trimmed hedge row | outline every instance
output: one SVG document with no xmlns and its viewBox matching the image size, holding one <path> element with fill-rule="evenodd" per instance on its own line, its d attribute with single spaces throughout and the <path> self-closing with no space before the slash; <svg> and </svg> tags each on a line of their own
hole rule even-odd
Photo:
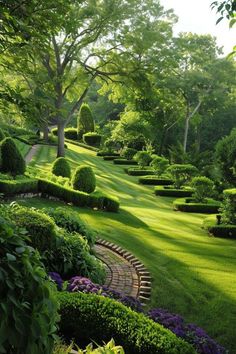
<svg viewBox="0 0 236 354">
<path fill-rule="evenodd" d="M 167 354 L 191 354 L 196 353 L 192 346 L 177 337 L 170 331 L 149 319 L 142 314 L 135 312 L 118 302 L 105 297 L 91 294 L 62 292 L 57 294 L 60 306 L 59 314 L 60 314 L 59 330 L 61 334 L 67 338 L 73 338 L 81 343 L 86 344 L 92 340 L 99 344 L 109 340 L 112 337 L 118 343 L 124 347 L 125 353 L 130 354 L 154 354 L 158 353 Z"/>
<path fill-rule="evenodd" d="M 108 161 L 112 161 L 118 158 L 117 157 L 117 156 L 103 156 L 103 160 Z"/>
<path fill-rule="evenodd" d="M 155 195 L 159 196 L 176 197 L 190 197 L 193 195 L 194 191 L 191 189 L 176 189 L 171 186 L 169 188 L 161 186 L 158 186 L 154 188 Z"/>
<path fill-rule="evenodd" d="M 91 146 L 87 145 L 87 144 L 76 141 L 69 139 L 65 138 L 65 141 L 74 145 L 76 145 L 87 149 L 93 151 L 97 152 L 98 150 L 98 148 Z"/>
<path fill-rule="evenodd" d="M 137 165 L 137 162 L 134 160 L 118 159 L 114 159 L 113 163 L 115 164 L 124 165 Z"/>
<path fill-rule="evenodd" d="M 46 195 L 53 196 L 68 203 L 71 203 L 77 206 L 83 207 L 87 206 L 93 208 L 104 209 L 108 211 L 117 212 L 119 209 L 119 202 L 116 198 L 101 194 L 97 192 L 89 194 L 82 192 L 73 190 L 43 179 L 38 179 L 38 185 L 39 191 Z"/>
<path fill-rule="evenodd" d="M 229 238 L 236 239 L 236 225 L 230 224 L 221 224 L 217 225 L 216 218 L 216 216 L 211 216 L 204 219 L 203 224 L 203 228 L 208 230 L 208 232 L 216 237 L 225 238 Z"/>
<path fill-rule="evenodd" d="M 148 175 L 139 178 L 139 183 L 147 185 L 172 185 L 173 183 L 174 182 L 170 179 L 164 178 L 160 178 L 156 176 L 148 176 Z"/>
<path fill-rule="evenodd" d="M 154 175 L 154 170 L 146 169 L 144 169 L 140 170 L 142 169 L 132 168 L 126 168 L 125 171 L 128 175 L 137 176 L 143 176 Z"/>
<path fill-rule="evenodd" d="M 182 198 L 175 200 L 173 203 L 174 210 L 182 211 L 184 212 L 203 213 L 216 213 L 218 212 L 221 205 L 221 203 L 212 199 L 206 199 L 207 203 L 202 203 L 194 202 L 192 198 Z"/>
<path fill-rule="evenodd" d="M 38 191 L 38 181 L 34 179 L 24 178 L 26 179 L 18 180 L 0 180 L 0 193 L 2 193 L 7 196 L 11 196 L 16 194 L 25 193 L 37 193 Z"/>
<path fill-rule="evenodd" d="M 97 154 L 97 156 L 103 157 L 106 156 L 114 156 L 119 157 L 120 155 L 119 153 L 111 152 L 102 151 L 98 151 Z"/>
</svg>

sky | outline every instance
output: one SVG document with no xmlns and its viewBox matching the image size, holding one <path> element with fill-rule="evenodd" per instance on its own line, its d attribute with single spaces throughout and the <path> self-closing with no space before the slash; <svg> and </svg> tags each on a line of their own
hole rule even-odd
<svg viewBox="0 0 236 354">
<path fill-rule="evenodd" d="M 229 23 L 227 19 L 222 20 L 219 24 L 216 25 L 216 22 L 219 16 L 215 10 L 211 10 L 210 5 L 214 0 L 159 0 L 166 10 L 167 9 L 173 8 L 175 13 L 179 19 L 178 23 L 174 27 L 174 34 L 178 34 L 180 32 L 190 32 L 200 34 L 210 34 L 216 37 L 218 46 L 223 47 L 223 51 L 225 55 L 229 54 L 232 50 L 233 46 L 236 45 L 236 24 L 233 29 L 229 29 Z"/>
</svg>

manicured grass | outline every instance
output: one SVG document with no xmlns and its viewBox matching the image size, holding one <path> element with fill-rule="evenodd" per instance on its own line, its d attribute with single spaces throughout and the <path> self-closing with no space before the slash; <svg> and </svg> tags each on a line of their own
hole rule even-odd
<svg viewBox="0 0 236 354">
<path fill-rule="evenodd" d="M 99 236 L 118 244 L 129 250 L 139 258 L 151 272 L 153 279 L 153 288 L 151 302 L 152 307 L 162 307 L 182 315 L 189 321 L 193 322 L 204 328 L 209 334 L 229 349 L 231 354 L 236 353 L 235 331 L 236 321 L 236 284 L 235 280 L 236 268 L 236 244 L 234 240 L 219 239 L 208 236 L 206 231 L 201 229 L 202 221 L 206 215 L 176 212 L 172 210 L 172 203 L 175 198 L 158 197 L 154 195 L 152 187 L 140 185 L 137 177 L 128 176 L 123 170 L 123 166 L 118 166 L 108 161 L 104 161 L 93 152 L 74 145 L 68 144 L 67 156 L 73 169 L 80 164 L 87 164 L 95 169 L 99 189 L 119 197 L 121 202 L 121 211 L 117 214 L 78 208 L 74 207 L 85 221 L 98 232 Z M 43 169 L 48 170 L 56 155 L 56 148 L 45 146 L 40 148 L 39 152 L 31 164 Z M 58 203 L 36 199 L 23 200 L 23 204 L 37 207 L 56 206 Z"/>
<path fill-rule="evenodd" d="M 25 157 L 27 153 L 28 153 L 31 148 L 31 146 L 22 142 L 17 139 L 14 139 L 14 141 L 18 148 L 22 156 Z"/>
</svg>

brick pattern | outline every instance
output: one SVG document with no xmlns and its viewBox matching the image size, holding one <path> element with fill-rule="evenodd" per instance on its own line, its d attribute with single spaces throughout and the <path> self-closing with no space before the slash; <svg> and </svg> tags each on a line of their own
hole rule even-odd
<svg viewBox="0 0 236 354">
<path fill-rule="evenodd" d="M 143 264 L 135 257 L 130 253 L 118 246 L 114 244 L 101 239 L 98 239 L 95 246 L 96 255 L 100 259 L 105 263 L 107 276 L 105 285 L 109 286 L 111 289 L 119 291 L 125 295 L 132 296 L 139 299 L 143 305 L 150 299 L 151 291 L 151 278 L 150 274 Z"/>
</svg>

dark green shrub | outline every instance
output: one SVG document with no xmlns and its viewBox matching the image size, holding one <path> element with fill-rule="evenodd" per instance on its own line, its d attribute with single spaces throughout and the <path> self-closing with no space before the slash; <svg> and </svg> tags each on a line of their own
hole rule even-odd
<svg viewBox="0 0 236 354">
<path fill-rule="evenodd" d="M 211 197 L 213 193 L 214 182 L 210 179 L 204 176 L 199 176 L 201 177 L 194 177 L 191 182 L 191 185 L 194 190 L 194 194 L 193 196 L 197 202 L 204 202 L 206 197 Z"/>
<path fill-rule="evenodd" d="M 142 170 L 139 168 L 127 168 L 129 169 L 125 169 L 125 172 L 129 174 L 129 175 L 136 176 L 141 176 L 154 175 L 154 170 L 150 169 L 142 169 Z"/>
<path fill-rule="evenodd" d="M 53 128 L 52 130 L 51 128 L 51 133 L 55 136 L 59 135 L 58 134 L 58 129 L 57 128 Z"/>
<path fill-rule="evenodd" d="M 23 176 L 21 179 L 14 180 L 10 180 L 7 176 L 5 180 L 0 179 L 0 193 L 2 193 L 7 196 L 11 196 L 16 194 L 27 193 L 37 193 L 38 191 L 38 181 L 34 179 L 30 178 L 27 178 Z"/>
<path fill-rule="evenodd" d="M 228 224 L 232 224 L 236 225 L 236 188 L 232 189 L 228 189 L 224 190 L 223 194 L 224 196 L 223 205 L 221 210 L 222 214 L 222 219 L 223 223 Z"/>
<path fill-rule="evenodd" d="M 117 156 L 103 156 L 103 160 L 106 161 L 114 161 L 116 158 L 117 160 Z"/>
<path fill-rule="evenodd" d="M 92 337 L 94 342 L 101 344 L 113 337 L 115 341 L 123 346 L 126 354 L 155 354 L 159 353 L 166 354 L 191 354 L 195 353 L 194 349 L 184 341 L 178 338 L 170 331 L 139 313 L 133 311 L 124 305 L 106 297 L 91 294 L 77 293 L 65 293 L 58 293 L 58 298 L 60 305 L 60 333 L 67 338 L 73 338 L 80 343 L 86 344 L 90 342 Z"/>
<path fill-rule="evenodd" d="M 97 156 L 102 156 L 100 157 L 109 156 L 114 156 L 119 157 L 120 155 L 120 154 L 115 152 L 104 150 L 100 150 L 97 152 Z"/>
<path fill-rule="evenodd" d="M 5 137 L 5 135 L 2 129 L 0 127 L 0 143 Z"/>
<path fill-rule="evenodd" d="M 0 239 L 1 249 L 0 272 L 0 308 L 1 315 L 0 338 L 0 352 L 9 354 L 18 353 L 31 354 L 35 353 L 39 354 L 43 353 L 48 354 L 52 353 L 54 342 L 54 333 L 56 329 L 55 325 L 57 318 L 57 304 L 53 294 L 54 286 L 46 277 L 46 273 L 39 260 L 38 253 L 31 247 L 27 245 L 28 239 L 23 230 L 14 227 L 1 217 L 0 219 Z"/>
<path fill-rule="evenodd" d="M 85 134 L 89 132 L 94 132 L 95 126 L 93 117 L 89 105 L 85 103 L 84 102 L 81 106 L 79 113 L 77 125 L 78 129 L 78 138 L 81 139 L 82 139 L 83 134 Z"/>
<path fill-rule="evenodd" d="M 67 128 L 64 130 L 65 138 L 68 139 L 75 140 L 75 142 L 78 138 L 78 136 L 77 129 L 75 128 Z"/>
<path fill-rule="evenodd" d="M 139 151 L 135 154 L 134 159 L 138 164 L 141 168 L 145 168 L 144 167 L 149 165 L 152 160 L 151 155 L 146 151 Z"/>
<path fill-rule="evenodd" d="M 134 160 L 118 159 L 114 159 L 113 162 L 114 164 L 123 165 L 137 165 L 137 162 Z"/>
<path fill-rule="evenodd" d="M 174 186 L 178 189 L 180 188 L 188 182 L 189 182 L 194 175 L 196 175 L 198 171 L 196 167 L 190 164 L 183 165 L 181 164 L 174 164 L 169 167 L 168 166 L 167 172 L 170 173 L 171 176 L 174 182 Z"/>
<path fill-rule="evenodd" d="M 138 136 L 140 137 L 137 137 L 130 139 L 127 145 L 128 148 L 132 148 L 138 150 L 136 151 L 140 151 L 145 148 L 146 145 L 145 140 L 143 136 Z"/>
<path fill-rule="evenodd" d="M 203 222 L 203 227 L 208 230 L 208 232 L 216 237 L 236 239 L 236 225 L 228 224 L 223 224 L 225 223 L 218 224 L 218 222 L 216 217 L 215 215 L 213 216 L 207 217 Z M 220 219 L 222 219 L 221 216 L 222 215 L 219 215 Z"/>
<path fill-rule="evenodd" d="M 57 176 L 60 176 L 70 178 L 71 174 L 70 164 L 69 163 L 67 159 L 63 157 L 58 157 L 54 162 L 52 166 L 52 173 Z"/>
<path fill-rule="evenodd" d="M 152 160 L 150 164 L 150 165 L 154 170 L 157 175 L 160 176 L 165 172 L 169 165 L 169 160 L 163 157 L 159 156 L 155 156 Z"/>
<path fill-rule="evenodd" d="M 83 164 L 76 169 L 72 178 L 72 185 L 75 190 L 78 190 L 87 193 L 91 193 L 95 190 L 96 186 L 96 178 L 92 168 Z"/>
<path fill-rule="evenodd" d="M 124 158 L 128 160 L 132 160 L 134 156 L 137 152 L 137 150 L 132 148 L 126 148 L 122 150 L 121 156 Z"/>
<path fill-rule="evenodd" d="M 155 195 L 159 196 L 176 197 L 190 197 L 192 196 L 194 192 L 193 190 L 189 188 L 187 189 L 183 188 L 181 189 L 177 189 L 172 186 L 156 186 L 154 190 L 155 194 Z"/>
<path fill-rule="evenodd" d="M 88 145 L 84 143 L 78 141 L 67 139 L 66 140 L 67 142 L 72 144 L 78 146 L 85 148 L 85 149 L 97 152 L 98 150 L 98 148 L 91 146 Z"/>
<path fill-rule="evenodd" d="M 102 135 L 95 132 L 89 132 L 84 134 L 83 135 L 83 139 L 84 143 L 85 143 L 91 146 L 99 147 L 101 143 L 102 137 Z"/>
<path fill-rule="evenodd" d="M 3 172 L 8 172 L 12 174 L 14 176 L 19 175 L 23 175 L 25 171 L 26 167 L 26 166 L 25 162 L 18 149 L 13 139 L 11 138 L 5 138 L 1 143 L 1 168 Z"/>
<path fill-rule="evenodd" d="M 202 202 L 196 202 L 194 198 L 182 198 L 175 200 L 173 203 L 174 210 L 182 211 L 183 212 L 204 213 L 216 213 L 218 212 L 221 205 L 221 203 L 212 199 L 206 198 L 205 197 L 204 203 Z"/>
<path fill-rule="evenodd" d="M 89 195 L 90 196 L 90 200 L 89 205 L 90 207 L 99 209 L 103 209 L 110 212 L 118 212 L 119 208 L 119 199 L 113 196 L 111 196 L 97 191 Z"/>
<path fill-rule="evenodd" d="M 169 185 L 173 184 L 173 181 L 171 179 L 163 178 L 158 178 L 157 176 L 149 175 L 151 176 L 146 175 L 148 176 L 143 176 L 139 178 L 139 183 L 147 185 Z"/>
</svg>

